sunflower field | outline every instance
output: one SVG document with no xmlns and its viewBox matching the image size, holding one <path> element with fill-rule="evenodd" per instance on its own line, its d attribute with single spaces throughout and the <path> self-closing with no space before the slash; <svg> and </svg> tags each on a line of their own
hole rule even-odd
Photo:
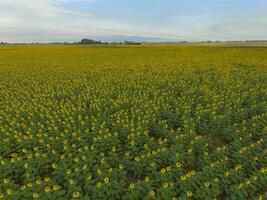
<svg viewBox="0 0 267 200">
<path fill-rule="evenodd" d="M 0 199 L 21 200 L 33 199 L 56 200 L 74 199 L 91 200 L 215 200 L 267 200 L 267 47 L 252 47 L 153 45 L 131 46 L 111 46 L 45 45 L 35 46 L 0 46 Z"/>
</svg>

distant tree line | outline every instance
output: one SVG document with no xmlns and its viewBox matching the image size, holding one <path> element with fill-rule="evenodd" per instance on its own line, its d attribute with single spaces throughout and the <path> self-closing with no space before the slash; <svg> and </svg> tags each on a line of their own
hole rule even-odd
<svg viewBox="0 0 267 200">
<path fill-rule="evenodd" d="M 97 41 L 90 39 L 83 39 L 78 43 L 83 44 L 104 44 L 100 41 Z"/>
<path fill-rule="evenodd" d="M 122 44 L 129 45 L 139 45 L 143 44 L 139 42 L 126 41 L 124 42 L 111 42 L 111 43 L 99 41 L 94 40 L 90 39 L 82 39 L 78 44 L 94 45 L 124 45 Z"/>
<path fill-rule="evenodd" d="M 76 44 L 85 45 L 141 45 L 147 42 L 136 42 L 132 41 L 116 42 L 104 42 L 91 39 L 87 39 L 85 38 L 78 42 L 57 42 L 43 43 L 39 42 L 27 43 L 16 43 L 0 42 L 0 45 L 43 45 L 47 44 L 62 45 L 72 45 Z M 235 43 L 242 42 L 246 43 L 247 42 L 267 42 L 267 40 L 255 40 L 237 41 L 214 41 L 208 40 L 210 41 L 202 41 L 199 43 L 224 43 L 231 42 Z M 158 43 L 176 44 L 185 43 L 190 43 L 192 42 L 185 41 L 182 41 L 178 42 L 155 42 Z M 195 43 L 194 41 L 193 43 Z"/>
<path fill-rule="evenodd" d="M 37 45 L 48 44 L 61 45 L 59 44 L 68 45 L 78 44 L 85 45 L 142 45 L 142 43 L 140 42 L 125 41 L 123 42 L 104 42 L 91 39 L 83 39 L 79 42 L 58 42 L 42 43 L 38 42 L 34 43 L 14 43 L 0 42 L 0 45 Z"/>
</svg>

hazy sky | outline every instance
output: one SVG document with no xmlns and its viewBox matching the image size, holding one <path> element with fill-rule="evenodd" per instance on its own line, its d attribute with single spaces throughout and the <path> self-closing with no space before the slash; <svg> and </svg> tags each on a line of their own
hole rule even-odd
<svg viewBox="0 0 267 200">
<path fill-rule="evenodd" d="M 42 42 L 55 41 L 76 41 L 82 38 L 87 37 L 117 35 L 140 36 L 166 38 L 180 40 L 238 40 L 267 39 L 267 0 L 0 0 L 0 41 L 17 42 L 34 42 L 38 41 Z"/>
</svg>

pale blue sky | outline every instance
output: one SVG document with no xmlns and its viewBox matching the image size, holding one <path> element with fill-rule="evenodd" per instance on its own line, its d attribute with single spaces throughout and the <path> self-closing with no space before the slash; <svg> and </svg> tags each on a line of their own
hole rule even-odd
<svg viewBox="0 0 267 200">
<path fill-rule="evenodd" d="M 84 37 L 91 38 L 98 36 L 111 36 L 120 35 L 150 37 L 171 39 L 178 40 L 240 40 L 267 39 L 267 0 L 0 0 L 0 41 L 21 42 L 39 41 L 43 42 L 52 41 L 76 41 Z"/>
</svg>

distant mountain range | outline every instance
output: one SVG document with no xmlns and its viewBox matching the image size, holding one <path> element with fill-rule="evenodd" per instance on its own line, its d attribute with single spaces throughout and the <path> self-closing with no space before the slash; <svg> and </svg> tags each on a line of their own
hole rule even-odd
<svg viewBox="0 0 267 200">
<path fill-rule="evenodd" d="M 102 36 L 90 37 L 95 40 L 99 40 L 105 42 L 122 42 L 126 41 L 139 42 L 179 42 L 176 40 L 166 38 L 150 37 L 136 36 L 118 35 L 111 35 L 109 36 Z"/>
</svg>

